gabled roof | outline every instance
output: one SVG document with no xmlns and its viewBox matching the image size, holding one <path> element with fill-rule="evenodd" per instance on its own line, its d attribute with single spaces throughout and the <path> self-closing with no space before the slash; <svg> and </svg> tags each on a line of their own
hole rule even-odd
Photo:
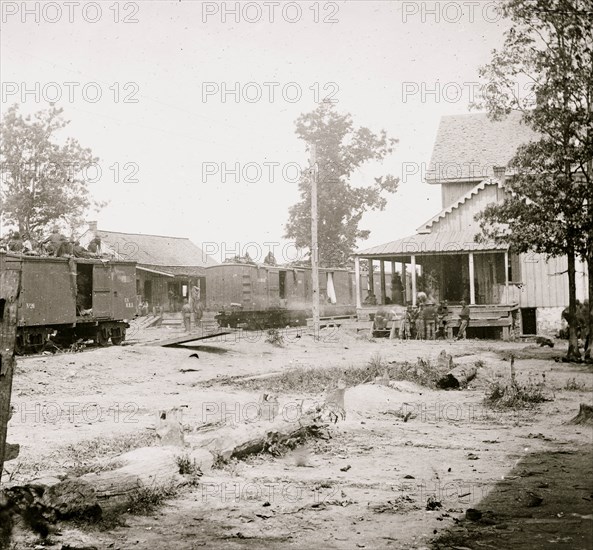
<svg viewBox="0 0 593 550">
<path fill-rule="evenodd" d="M 381 245 L 358 251 L 353 255 L 376 258 L 385 257 L 419 255 L 426 253 L 453 253 L 474 251 L 505 250 L 506 246 L 494 244 L 494 242 L 478 243 L 474 241 L 476 233 L 472 230 L 464 231 L 441 231 L 433 233 L 417 234 L 406 237 Z"/>
<path fill-rule="evenodd" d="M 486 113 L 478 113 L 442 116 L 426 177 L 427 183 L 440 183 L 481 181 L 493 175 L 493 166 L 506 166 L 515 154 L 519 146 L 537 138 L 537 134 L 522 122 L 522 113 L 513 110 L 504 120 L 495 122 L 489 119 Z"/>
<path fill-rule="evenodd" d="M 442 219 L 452 212 L 457 209 L 467 201 L 484 189 L 487 185 L 500 185 L 500 180 L 493 178 L 488 178 L 481 182 L 460 198 L 454 203 L 450 205 L 434 216 L 415 230 L 421 233 L 429 232 L 433 224 Z"/>
<path fill-rule="evenodd" d="M 203 252 L 202 249 L 186 238 L 105 231 L 100 229 L 95 232 L 101 239 L 103 245 L 113 250 L 117 257 L 135 261 L 141 264 L 154 267 L 182 267 L 203 268 L 218 263 Z M 185 274 L 186 270 L 177 270 L 177 272 Z M 169 272 L 175 271 L 170 269 L 163 270 Z"/>
</svg>

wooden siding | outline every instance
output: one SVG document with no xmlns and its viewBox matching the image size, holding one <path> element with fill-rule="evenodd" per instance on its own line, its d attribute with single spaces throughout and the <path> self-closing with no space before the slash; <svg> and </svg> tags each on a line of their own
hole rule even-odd
<svg viewBox="0 0 593 550">
<path fill-rule="evenodd" d="M 442 231 L 466 231 L 469 229 L 479 230 L 479 226 L 474 220 L 475 215 L 485 209 L 487 205 L 502 200 L 503 192 L 495 185 L 488 185 L 469 200 L 462 204 L 442 218 L 434 223 L 431 228 L 431 233 Z"/>
<path fill-rule="evenodd" d="M 471 183 L 444 183 L 441 185 L 442 207 L 444 209 L 448 207 L 470 191 L 476 186 L 476 181 Z"/>
<path fill-rule="evenodd" d="M 538 254 L 520 254 L 521 271 L 520 275 L 521 281 L 519 296 L 520 307 L 568 307 L 568 294 L 567 261 L 566 257 L 552 258 L 546 260 L 545 256 Z M 586 265 L 577 261 L 577 299 L 583 301 L 587 294 L 587 284 Z"/>
</svg>

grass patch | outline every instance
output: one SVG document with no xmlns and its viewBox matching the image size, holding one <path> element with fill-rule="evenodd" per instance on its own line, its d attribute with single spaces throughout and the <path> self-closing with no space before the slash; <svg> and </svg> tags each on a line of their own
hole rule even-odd
<svg viewBox="0 0 593 550">
<path fill-rule="evenodd" d="M 156 432 L 146 430 L 141 432 L 136 432 L 109 437 L 98 437 L 80 442 L 74 445 L 67 445 L 65 449 L 55 454 L 60 457 L 60 462 L 69 474 L 77 476 L 89 473 L 114 470 L 124 465 L 118 460 L 108 460 L 119 456 L 134 449 L 156 445 L 157 441 Z"/>
<path fill-rule="evenodd" d="M 577 381 L 575 377 L 568 379 L 563 389 L 566 391 L 570 391 L 581 392 L 587 391 L 587 388 L 584 382 L 580 381 Z"/>
<path fill-rule="evenodd" d="M 113 470 L 118 468 L 123 464 L 115 458 L 127 452 L 139 448 L 157 445 L 157 437 L 154 431 L 145 430 L 111 437 L 99 437 L 67 445 L 36 461 L 18 461 L 9 477 L 10 481 L 35 477 L 41 474 L 45 475 L 58 470 L 74 476 Z"/>
<path fill-rule="evenodd" d="M 526 383 L 522 384 L 518 382 L 514 379 L 509 383 L 497 381 L 491 383 L 486 396 L 485 402 L 494 408 L 501 409 L 520 409 L 529 408 L 541 403 L 553 400 L 547 394 L 544 376 L 541 381 L 536 381 L 529 377 Z"/>
<path fill-rule="evenodd" d="M 180 475 L 184 475 L 190 477 L 190 485 L 194 486 L 198 485 L 199 481 L 203 474 L 203 473 L 200 467 L 197 463 L 195 458 L 192 459 L 188 452 L 176 457 L 176 463 L 178 467 Z"/>
<path fill-rule="evenodd" d="M 116 460 L 109 460 L 111 461 L 104 462 L 94 461 L 86 463 L 78 463 L 68 468 L 67 473 L 72 476 L 77 477 L 90 473 L 98 473 L 117 469 L 123 466 L 124 462 Z"/>
<path fill-rule="evenodd" d="M 329 388 L 336 387 L 339 380 L 344 380 L 348 388 L 354 386 L 374 381 L 378 377 L 389 376 L 390 380 L 402 380 L 414 382 L 427 387 L 436 388 L 438 380 L 445 372 L 430 361 L 421 358 L 415 363 L 387 361 L 378 353 L 374 353 L 365 365 L 344 367 L 309 367 L 303 366 L 293 367 L 274 377 L 259 378 L 246 380 L 232 377 L 215 380 L 217 384 L 234 386 L 256 392 L 265 390 L 271 393 L 303 393 L 316 394 L 325 391 Z"/>
<path fill-rule="evenodd" d="M 115 457 L 138 448 L 156 445 L 157 441 L 156 431 L 150 430 L 145 430 L 140 432 L 134 432 L 127 434 L 122 434 L 111 437 L 98 437 L 88 440 L 81 441 L 75 445 L 67 445 L 64 451 L 61 451 L 62 457 L 65 451 L 66 456 L 75 457 L 81 461 Z"/>
<path fill-rule="evenodd" d="M 138 488 L 131 496 L 126 508 L 127 512 L 134 515 L 147 515 L 152 513 L 158 508 L 163 505 L 166 500 L 173 498 L 179 494 L 179 489 L 175 484 L 171 483 L 166 485 L 150 486 Z"/>
</svg>

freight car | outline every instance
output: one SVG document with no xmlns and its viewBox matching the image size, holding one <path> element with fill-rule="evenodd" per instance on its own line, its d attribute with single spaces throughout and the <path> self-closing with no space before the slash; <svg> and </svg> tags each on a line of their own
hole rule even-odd
<svg viewBox="0 0 593 550">
<path fill-rule="evenodd" d="M 312 288 L 310 268 L 291 268 L 249 264 L 226 263 L 206 268 L 206 309 L 219 312 L 216 318 L 220 326 L 243 327 L 250 329 L 258 329 L 304 325 L 311 314 Z M 351 315 L 356 313 L 355 285 L 353 272 L 345 269 L 319 269 L 321 316 Z"/>
<path fill-rule="evenodd" d="M 17 318 L 18 325 L 16 347 L 18 353 L 41 352 L 52 335 L 59 344 L 69 345 L 79 339 L 92 340 L 104 347 L 110 339 L 113 344 L 119 345 L 125 338 L 128 321 L 134 317 L 136 308 L 135 263 L 131 262 L 94 259 L 44 257 L 9 254 L 0 252 L 0 269 L 18 264 L 21 274 L 21 291 L 18 299 Z"/>
</svg>

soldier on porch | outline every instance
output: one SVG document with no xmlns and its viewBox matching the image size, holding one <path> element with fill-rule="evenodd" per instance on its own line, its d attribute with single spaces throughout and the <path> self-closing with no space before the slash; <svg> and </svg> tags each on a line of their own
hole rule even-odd
<svg viewBox="0 0 593 550">
<path fill-rule="evenodd" d="M 459 315 L 460 319 L 460 325 L 458 333 L 456 340 L 462 339 L 466 339 L 466 331 L 469 324 L 470 316 L 470 309 L 465 300 L 461 302 L 462 307 L 461 311 Z"/>
<path fill-rule="evenodd" d="M 437 333 L 436 338 L 439 339 L 441 338 L 446 339 L 446 330 L 448 310 L 448 304 L 446 300 L 440 302 L 437 311 Z"/>
</svg>

